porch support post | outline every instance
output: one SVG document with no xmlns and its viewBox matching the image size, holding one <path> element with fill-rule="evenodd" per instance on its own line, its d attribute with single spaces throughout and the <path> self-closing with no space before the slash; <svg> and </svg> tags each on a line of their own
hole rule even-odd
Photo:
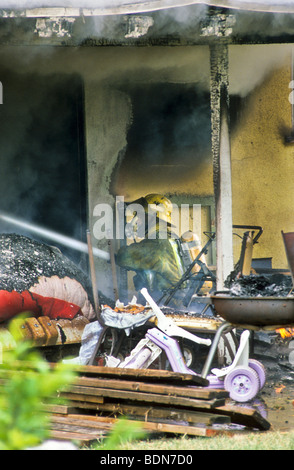
<svg viewBox="0 0 294 470">
<path fill-rule="evenodd" d="M 228 87 L 229 83 L 228 72 L 228 44 L 219 42 L 210 46 L 211 86 L 210 90 L 211 102 L 212 153 L 213 155 L 213 171 L 216 219 L 216 262 L 217 290 L 224 290 L 224 281 L 233 269 L 232 200 L 231 167 L 230 137 L 229 128 L 229 96 Z"/>
</svg>

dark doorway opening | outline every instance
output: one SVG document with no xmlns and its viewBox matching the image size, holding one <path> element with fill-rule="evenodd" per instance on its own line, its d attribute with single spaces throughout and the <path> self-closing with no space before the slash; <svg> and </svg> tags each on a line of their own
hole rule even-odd
<svg viewBox="0 0 294 470">
<path fill-rule="evenodd" d="M 1 163 L 0 186 L 0 210 L 8 214 L 79 240 L 86 241 L 87 211 L 86 161 L 85 156 L 84 131 L 83 82 L 78 75 L 24 75 L 7 70 L 1 72 L 1 80 L 3 87 L 3 103 L 0 107 L 0 153 Z M 63 245 L 39 237 L 16 227 L 0 223 L 0 232 L 19 233 L 55 246 L 76 262 L 80 262 L 83 256 L 81 253 L 68 249 Z"/>
<path fill-rule="evenodd" d="M 197 164 L 210 156 L 211 138 L 210 113 L 210 98 L 209 93 L 198 88 L 194 85 L 164 83 L 129 87 L 127 91 L 131 97 L 133 112 L 133 123 L 129 130 L 128 137 L 128 146 L 122 166 L 135 169 L 139 174 L 145 168 L 162 165 L 163 166 L 174 165 L 178 166 L 177 173 L 177 178 L 184 176 Z"/>
</svg>

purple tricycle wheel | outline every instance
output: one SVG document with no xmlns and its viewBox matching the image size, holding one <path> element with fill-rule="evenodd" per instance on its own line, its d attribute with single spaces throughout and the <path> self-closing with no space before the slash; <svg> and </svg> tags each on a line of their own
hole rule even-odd
<svg viewBox="0 0 294 470">
<path fill-rule="evenodd" d="M 250 367 L 240 366 L 232 370 L 226 377 L 224 382 L 225 388 L 230 394 L 230 398 L 235 401 L 240 402 L 247 402 L 253 399 L 257 394 L 259 392 L 260 386 L 259 378 L 257 372 Z"/>
<path fill-rule="evenodd" d="M 254 370 L 255 370 L 258 375 L 260 383 L 260 390 L 264 387 L 266 380 L 266 372 L 265 368 L 262 363 L 254 359 L 249 359 L 248 364 L 248 366 Z"/>
</svg>

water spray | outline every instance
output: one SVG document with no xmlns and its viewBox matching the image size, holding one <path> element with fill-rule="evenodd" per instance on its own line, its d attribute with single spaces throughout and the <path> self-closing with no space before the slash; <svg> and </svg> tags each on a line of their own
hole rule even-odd
<svg viewBox="0 0 294 470">
<path fill-rule="evenodd" d="M 61 244 L 65 246 L 84 253 L 88 254 L 88 245 L 85 243 L 64 235 L 58 233 L 45 228 L 40 227 L 34 224 L 26 222 L 13 216 L 8 215 L 0 212 L 0 219 L 10 224 L 21 227 L 31 232 L 39 235 L 43 237 Z M 103 250 L 93 247 L 93 255 L 101 259 L 108 261 L 110 260 L 110 254 Z"/>
</svg>

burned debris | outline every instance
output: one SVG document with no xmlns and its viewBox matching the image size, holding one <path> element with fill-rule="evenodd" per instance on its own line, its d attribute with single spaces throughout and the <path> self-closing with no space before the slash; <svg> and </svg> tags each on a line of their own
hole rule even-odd
<svg viewBox="0 0 294 470">
<path fill-rule="evenodd" d="M 20 321 L 21 334 L 24 339 L 30 340 L 35 347 L 42 349 L 42 353 L 51 360 L 57 360 L 64 354 L 76 354 L 79 349 L 84 328 L 90 321 L 96 318 L 92 297 L 91 282 L 86 274 L 57 248 L 25 236 L 16 234 L 1 234 L 0 239 L 0 340 L 3 347 L 11 348 L 14 342 L 9 332 L 9 322 L 20 315 L 25 317 Z M 104 302 L 109 300 L 101 294 L 101 298 Z M 62 350 L 65 344 L 67 349 Z"/>
<path fill-rule="evenodd" d="M 278 274 L 251 274 L 247 276 L 242 276 L 239 278 L 227 283 L 227 286 L 229 290 L 229 294 L 232 296 L 257 297 L 266 297 L 270 296 L 277 297 L 284 297 L 289 295 L 293 287 L 291 276 L 277 273 Z"/>
<path fill-rule="evenodd" d="M 38 282 L 39 278 L 43 276 L 49 278 L 53 276 L 57 276 L 61 279 L 67 277 L 77 280 L 85 289 L 90 296 L 91 294 L 90 283 L 87 277 L 69 258 L 65 257 L 58 248 L 49 245 L 21 235 L 13 234 L 2 234 L 0 237 L 0 249 L 1 253 L 0 264 L 0 289 L 10 291 L 14 290 L 21 292 L 28 289 Z"/>
</svg>

